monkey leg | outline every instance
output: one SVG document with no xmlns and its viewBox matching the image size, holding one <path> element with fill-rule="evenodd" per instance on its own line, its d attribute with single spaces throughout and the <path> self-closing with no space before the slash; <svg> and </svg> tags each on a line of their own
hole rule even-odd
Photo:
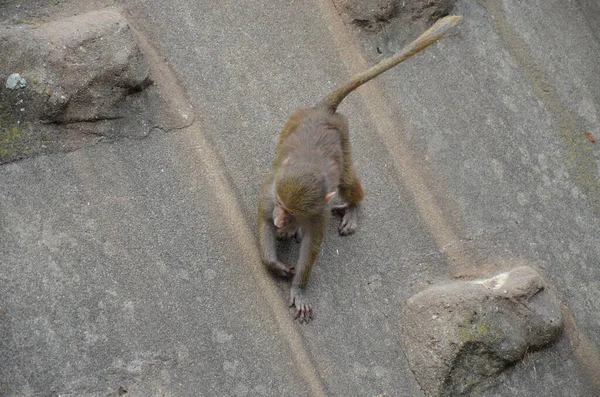
<svg viewBox="0 0 600 397">
<path fill-rule="evenodd" d="M 345 236 L 355 233 L 358 225 L 358 213 L 360 209 L 360 203 L 364 195 L 364 193 L 358 177 L 351 171 L 352 182 L 349 184 L 342 183 L 338 188 L 340 195 L 345 204 L 332 207 L 332 211 L 342 217 L 342 219 L 338 229 L 340 235 Z"/>
<path fill-rule="evenodd" d="M 340 235 L 345 236 L 355 233 L 358 223 L 358 214 L 360 206 L 364 193 L 360 180 L 356 174 L 354 169 L 350 144 L 347 118 L 336 112 L 337 124 L 339 133 L 343 159 L 342 172 L 338 189 L 341 198 L 345 204 L 340 206 L 335 206 L 332 208 L 333 212 L 342 216 L 342 220 L 338 229 Z"/>
<path fill-rule="evenodd" d="M 338 231 L 341 236 L 347 236 L 355 233 L 357 229 L 358 223 L 358 214 L 360 207 L 357 205 L 342 204 L 332 208 L 332 211 L 337 214 L 342 216 L 342 219 L 338 228 Z"/>
<path fill-rule="evenodd" d="M 272 272 L 282 277 L 290 277 L 294 275 L 295 271 L 294 267 L 288 266 L 281 262 L 277 259 L 275 243 L 275 227 L 271 221 L 262 217 L 259 220 L 259 238 L 261 259 L 264 265 Z"/>
</svg>

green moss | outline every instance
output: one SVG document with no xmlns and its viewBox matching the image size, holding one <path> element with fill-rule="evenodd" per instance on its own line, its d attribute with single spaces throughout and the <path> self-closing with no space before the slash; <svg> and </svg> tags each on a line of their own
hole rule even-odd
<svg viewBox="0 0 600 397">
<path fill-rule="evenodd" d="M 473 319 L 464 317 L 457 330 L 457 335 L 460 341 L 464 343 L 466 342 L 479 341 L 483 339 L 492 340 L 497 340 L 501 339 L 502 335 L 500 332 L 492 330 L 492 326 L 488 323 L 483 321 L 477 321 L 473 322 Z"/>
<path fill-rule="evenodd" d="M 45 22 L 41 19 L 39 18 L 23 18 L 16 21 L 17 24 L 24 24 L 29 26 L 33 28 L 36 28 L 42 25 Z"/>
<path fill-rule="evenodd" d="M 488 334 L 489 328 L 489 327 L 487 324 L 483 323 L 476 323 L 475 326 L 475 328 L 477 332 L 480 336 L 484 336 Z"/>
<path fill-rule="evenodd" d="M 13 126 L 3 127 L 0 124 L 0 154 L 8 154 L 14 146 L 16 141 L 20 138 L 19 130 L 17 126 Z"/>
<path fill-rule="evenodd" d="M 470 319 L 465 317 L 462 321 L 462 324 L 459 325 L 457 332 L 459 340 L 463 342 L 468 342 L 473 340 L 474 336 L 473 331 L 472 333 L 471 323 Z"/>
</svg>

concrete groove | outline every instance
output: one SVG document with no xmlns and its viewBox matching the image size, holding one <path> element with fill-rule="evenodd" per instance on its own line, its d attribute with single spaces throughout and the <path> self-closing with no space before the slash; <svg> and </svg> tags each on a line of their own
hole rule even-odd
<svg viewBox="0 0 600 397">
<path fill-rule="evenodd" d="M 427 184 L 423 176 L 417 169 L 407 146 L 402 141 L 401 136 L 404 134 L 401 127 L 394 123 L 390 115 L 394 113 L 386 101 L 384 92 L 376 79 L 361 87 L 357 91 L 366 106 L 392 160 L 400 181 L 404 183 L 413 195 L 413 200 L 427 228 L 437 245 L 443 252 L 452 268 L 453 275 L 462 277 L 476 273 L 476 268 L 472 261 L 465 255 L 465 251 L 456 233 L 452 228 L 442 212 Z M 369 66 L 356 42 L 340 17 L 334 4 L 326 0 L 316 0 L 330 28 L 331 33 L 350 75 L 366 70 Z"/>
<path fill-rule="evenodd" d="M 423 177 L 414 165 L 411 155 L 399 136 L 404 134 L 400 126 L 394 124 L 390 116 L 393 113 L 386 101 L 384 93 L 376 79 L 359 88 L 358 92 L 361 97 L 371 116 L 372 121 L 383 141 L 387 151 L 393 161 L 394 167 L 399 178 L 413 195 L 413 201 L 434 241 L 446 258 L 452 272 L 455 276 L 476 273 L 475 264 L 466 257 L 463 245 L 455 232 L 450 226 L 432 194 L 427 186 Z M 340 16 L 335 3 L 327 0 L 316 0 L 329 26 L 329 30 L 350 75 L 365 71 L 369 66 L 360 49 Z M 410 370 L 422 393 L 424 389 L 410 365 Z M 408 358 L 403 344 L 399 342 L 399 349 L 407 363 Z"/>
<path fill-rule="evenodd" d="M 400 179 L 412 193 L 414 203 L 433 238 L 446 257 L 454 277 L 467 277 L 476 275 L 482 270 L 468 255 L 456 232 L 450 225 L 436 201 L 423 176 L 416 167 L 410 151 L 402 141 L 402 126 L 395 125 L 389 114 L 393 114 L 386 100 L 384 92 L 377 81 L 373 81 L 358 89 L 365 105 L 368 109 L 378 133 L 382 138 Z M 369 66 L 356 43 L 351 37 L 351 33 L 341 19 L 334 2 L 323 0 L 316 0 L 329 24 L 331 33 L 350 75 L 366 70 Z M 600 379 L 600 365 L 598 356 L 591 353 L 594 347 L 585 335 L 580 334 L 573 318 L 565 306 L 565 316 L 570 324 L 570 330 L 567 334 L 579 360 L 587 369 L 593 379 Z M 495 21 L 494 25 L 500 36 L 507 32 L 509 28 L 503 25 L 499 27 L 503 20 L 500 15 L 499 5 L 492 1 L 484 1 Z M 548 95 L 541 95 L 550 111 L 560 107 L 553 102 L 548 104 Z M 526 68 L 531 62 L 523 66 L 528 75 L 539 75 Z M 538 87 L 542 83 L 534 82 L 534 86 Z M 561 127 L 565 124 L 559 120 Z"/>
<path fill-rule="evenodd" d="M 286 338 L 292 355 L 300 374 L 304 379 L 312 395 L 320 397 L 326 396 L 325 387 L 317 370 L 310 358 L 301 336 L 296 327 L 287 308 L 287 302 L 282 299 L 272 278 L 267 273 L 261 263 L 256 243 L 251 230 L 235 195 L 228 179 L 223 170 L 219 155 L 203 133 L 199 115 L 189 128 L 193 130 L 194 141 L 189 143 L 198 151 L 198 156 L 206 171 L 204 175 L 210 183 L 210 187 L 218 199 L 219 208 L 231 232 L 232 240 L 237 243 L 247 265 L 251 271 L 252 277 L 265 302 L 269 307 L 278 328 Z M 147 53 L 155 80 L 162 89 L 166 87 L 169 106 L 173 109 L 188 109 L 193 110 L 174 74 L 162 61 L 160 56 L 143 37 L 138 35 L 144 49 Z"/>
</svg>

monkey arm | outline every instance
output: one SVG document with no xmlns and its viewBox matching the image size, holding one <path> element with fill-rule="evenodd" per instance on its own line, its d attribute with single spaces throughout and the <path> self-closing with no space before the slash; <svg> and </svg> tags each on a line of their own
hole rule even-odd
<svg viewBox="0 0 600 397">
<path fill-rule="evenodd" d="M 269 174 L 264 185 L 258 208 L 258 232 L 260 256 L 263 263 L 269 270 L 278 275 L 284 277 L 291 277 L 294 273 L 294 268 L 286 265 L 277 259 L 276 248 L 276 229 L 273 220 L 274 201 L 272 196 L 269 192 L 273 181 L 273 176 Z"/>
<path fill-rule="evenodd" d="M 304 225 L 304 221 L 301 225 L 304 233 L 300 248 L 299 256 L 296 267 L 296 273 L 293 279 L 290 294 L 290 306 L 294 306 L 296 311 L 295 317 L 301 321 L 309 321 L 312 316 L 312 306 L 307 302 L 304 292 L 311 274 L 312 268 L 321 246 L 329 216 L 325 215 L 311 220 Z"/>
<path fill-rule="evenodd" d="M 294 267 L 290 267 L 281 262 L 277 259 L 275 243 L 276 237 L 276 231 L 272 221 L 261 216 L 258 221 L 260 255 L 263 263 L 269 270 L 282 277 L 291 277 L 294 273 Z"/>
</svg>

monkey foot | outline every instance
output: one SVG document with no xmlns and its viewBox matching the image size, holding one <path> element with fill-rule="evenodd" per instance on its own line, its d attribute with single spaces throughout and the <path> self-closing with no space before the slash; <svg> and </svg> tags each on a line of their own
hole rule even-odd
<svg viewBox="0 0 600 397">
<path fill-rule="evenodd" d="M 304 295 L 299 289 L 292 287 L 289 307 L 294 307 L 295 309 L 294 319 L 296 319 L 301 323 L 308 323 L 312 318 L 312 306 L 305 300 Z"/>
<path fill-rule="evenodd" d="M 289 267 L 283 263 L 278 261 L 274 262 L 269 264 L 269 270 L 270 270 L 277 275 L 283 277 L 292 277 L 295 273 L 295 267 Z"/>
<path fill-rule="evenodd" d="M 358 225 L 358 205 L 352 205 L 344 204 L 332 207 L 332 212 L 342 216 L 342 220 L 338 228 L 339 233 L 341 236 L 345 236 L 350 235 L 355 233 Z"/>
</svg>

